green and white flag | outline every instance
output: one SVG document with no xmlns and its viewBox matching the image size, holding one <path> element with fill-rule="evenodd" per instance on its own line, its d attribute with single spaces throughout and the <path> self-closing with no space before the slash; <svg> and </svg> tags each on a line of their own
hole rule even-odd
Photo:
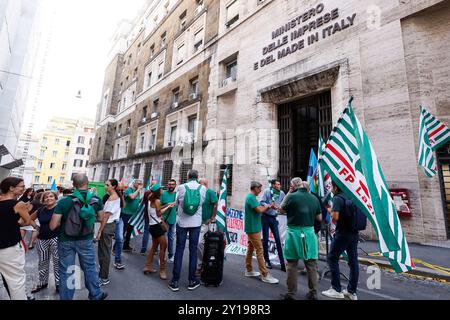
<svg viewBox="0 0 450 320">
<path fill-rule="evenodd" d="M 141 201 L 138 208 L 137 212 L 130 218 L 129 223 L 133 228 L 131 235 L 131 238 L 133 238 L 144 233 L 145 221 L 144 215 L 145 213 L 145 208 L 144 201 Z"/>
<path fill-rule="evenodd" d="M 332 179 L 339 187 L 364 213 L 372 224 L 378 236 L 380 249 L 383 256 L 387 258 L 397 273 L 413 270 L 414 266 L 395 206 L 376 155 L 370 141 L 353 111 L 350 100 L 349 105 L 341 116 L 326 145 L 320 161 L 324 168 L 330 175 Z"/>
<path fill-rule="evenodd" d="M 224 232 L 227 238 L 227 243 L 230 243 L 229 237 L 227 229 L 227 199 L 228 177 L 228 168 L 226 168 L 224 172 L 224 173 L 220 190 L 219 200 L 217 210 L 216 220 L 218 229 Z"/>
<path fill-rule="evenodd" d="M 437 119 L 425 108 L 421 106 L 420 109 L 420 119 L 419 142 L 419 151 L 418 155 L 419 159 L 419 165 L 423 167 L 425 172 L 428 177 L 434 177 L 437 171 L 436 160 L 434 154 L 434 152 L 447 143 L 450 142 L 450 130 L 447 125 L 446 125 Z"/>
</svg>

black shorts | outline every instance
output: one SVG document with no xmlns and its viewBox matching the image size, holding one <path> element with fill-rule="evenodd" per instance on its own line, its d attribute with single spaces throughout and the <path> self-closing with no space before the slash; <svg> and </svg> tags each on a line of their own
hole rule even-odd
<svg viewBox="0 0 450 320">
<path fill-rule="evenodd" d="M 164 232 L 159 224 L 154 224 L 156 225 L 150 225 L 149 227 L 149 231 L 152 237 L 154 238 L 158 238 L 165 235 L 165 232 Z"/>
</svg>

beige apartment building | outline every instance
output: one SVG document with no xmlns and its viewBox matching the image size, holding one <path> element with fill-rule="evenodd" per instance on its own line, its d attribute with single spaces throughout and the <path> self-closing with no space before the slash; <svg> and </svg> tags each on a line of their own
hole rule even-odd
<svg viewBox="0 0 450 320">
<path fill-rule="evenodd" d="M 99 107 L 94 146 L 91 162 L 97 180 L 113 177 L 127 181 L 138 177 L 146 180 L 150 175 L 161 176 L 163 184 L 171 177 L 183 182 L 187 170 L 192 167 L 208 178 L 212 187 L 218 189 L 224 166 L 230 167 L 229 206 L 242 210 L 251 179 L 267 182 L 267 175 L 280 178 L 284 188 L 288 187 L 289 179 L 294 176 L 306 177 L 311 147 L 317 152 L 318 133 L 326 140 L 350 96 L 354 96 L 353 107 L 373 144 L 391 191 L 402 194 L 411 212 L 402 215 L 401 222 L 409 242 L 444 241 L 450 237 L 450 145 L 438 151 L 439 174 L 433 179 L 427 178 L 417 163 L 419 120 L 419 104 L 424 105 L 441 120 L 450 123 L 450 47 L 450 2 L 437 0 L 371 1 L 303 0 L 249 0 L 191 1 L 153 1 L 142 16 L 134 22 L 137 27 L 133 40 L 126 51 L 116 56 L 106 72 L 102 103 Z M 161 22 L 152 15 L 167 12 Z M 203 37 L 200 43 L 196 30 L 201 30 Z"/>
<path fill-rule="evenodd" d="M 88 119 L 72 119 L 57 117 L 51 119 L 46 128 L 39 138 L 35 153 L 36 155 L 34 163 L 35 168 L 32 180 L 32 185 L 35 189 L 42 188 L 50 188 L 54 180 L 57 185 L 68 188 L 72 188 L 72 178 L 74 174 L 81 173 L 87 173 L 87 168 L 89 164 L 89 158 L 91 150 L 92 137 L 94 133 L 93 122 Z"/>
</svg>

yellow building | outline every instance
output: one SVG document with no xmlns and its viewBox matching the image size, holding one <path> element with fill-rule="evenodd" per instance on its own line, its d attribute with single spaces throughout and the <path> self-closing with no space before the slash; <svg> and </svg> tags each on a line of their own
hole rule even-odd
<svg viewBox="0 0 450 320">
<path fill-rule="evenodd" d="M 69 179 L 67 175 L 68 174 L 71 146 L 73 137 L 73 133 L 77 124 L 76 120 L 65 119 L 61 118 L 54 118 L 49 123 L 39 140 L 36 164 L 35 168 L 36 168 L 33 182 L 35 187 L 40 186 L 46 188 L 50 187 L 55 179 L 57 185 L 65 185 Z"/>
<path fill-rule="evenodd" d="M 93 124 L 85 119 L 52 118 L 39 139 L 35 168 L 35 172 L 32 180 L 34 188 L 50 188 L 54 180 L 58 186 L 69 187 L 73 186 L 71 180 L 73 173 L 83 173 L 87 172 L 88 161 L 87 161 L 90 151 L 90 147 L 93 129 Z"/>
</svg>

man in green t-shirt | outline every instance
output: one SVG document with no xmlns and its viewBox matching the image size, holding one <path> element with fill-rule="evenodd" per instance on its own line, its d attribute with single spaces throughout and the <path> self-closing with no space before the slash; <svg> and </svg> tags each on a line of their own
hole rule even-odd
<svg viewBox="0 0 450 320">
<path fill-rule="evenodd" d="M 175 229 L 177 213 L 177 206 L 174 206 L 173 208 L 165 212 L 163 216 L 164 219 L 169 226 L 169 229 L 167 233 L 168 241 L 168 262 L 173 263 L 174 261 L 174 249 Z M 172 179 L 168 182 L 167 189 L 169 190 L 164 191 L 160 199 L 161 203 L 161 209 L 163 209 L 170 205 L 170 204 L 175 203 L 176 195 L 175 191 L 177 184 L 176 180 Z"/>
<path fill-rule="evenodd" d="M 284 250 L 284 255 L 287 261 L 287 283 L 288 293 L 281 297 L 286 300 L 294 300 L 297 290 L 298 261 L 303 259 L 307 270 L 309 291 L 307 295 L 307 299 L 312 300 L 317 300 L 317 289 L 318 275 L 317 270 L 318 248 L 318 241 L 314 229 L 315 220 L 321 221 L 322 217 L 321 205 L 319 201 L 316 197 L 309 193 L 309 185 L 302 182 L 302 178 L 293 178 L 291 181 L 291 188 L 281 205 L 280 212 L 287 214 L 287 223 L 286 236 Z"/>
<path fill-rule="evenodd" d="M 135 180 L 133 187 L 127 188 L 124 194 L 125 202 L 125 207 L 123 208 L 121 217 L 123 221 L 124 225 L 124 237 L 123 252 L 131 252 L 132 248 L 129 245 L 133 228 L 129 223 L 129 221 L 133 215 L 137 212 L 141 198 L 141 191 L 143 187 L 143 184 L 141 180 Z"/>
<path fill-rule="evenodd" d="M 89 299 L 94 300 L 104 300 L 108 295 L 100 290 L 99 276 L 96 267 L 96 257 L 93 240 L 94 236 L 94 231 L 84 236 L 72 237 L 68 236 L 65 232 L 66 222 L 73 207 L 75 196 L 83 203 L 92 198 L 89 202 L 92 206 L 95 212 L 94 216 L 84 217 L 80 214 L 84 225 L 95 223 L 95 217 L 96 216 L 98 222 L 103 219 L 103 206 L 101 200 L 88 192 L 88 187 L 89 181 L 86 175 L 82 174 L 78 174 L 73 177 L 73 185 L 76 190 L 73 195 L 64 198 L 59 201 L 56 207 L 50 223 L 50 229 L 54 230 L 60 227 L 60 235 L 58 241 L 59 267 L 60 282 L 59 293 L 61 300 L 72 300 L 76 289 L 72 284 L 71 277 L 73 277 L 75 271 L 73 268 L 76 264 L 76 255 L 78 254 L 81 268 L 84 273 L 86 287 L 89 292 Z"/>
<path fill-rule="evenodd" d="M 216 216 L 217 212 L 217 206 L 218 200 L 217 193 L 213 190 L 208 188 L 208 183 L 207 179 L 203 178 L 199 180 L 199 184 L 203 185 L 207 189 L 204 202 L 202 208 L 202 224 L 200 233 L 200 237 L 198 247 L 198 268 L 197 272 L 201 275 L 201 271 L 203 259 L 204 246 L 205 242 L 204 240 L 204 236 L 208 230 L 211 223 L 215 221 Z"/>
<path fill-rule="evenodd" d="M 258 182 L 253 181 L 250 188 L 251 192 L 247 195 L 245 203 L 245 232 L 248 238 L 248 243 L 246 259 L 246 266 L 245 277 L 256 277 L 261 276 L 261 281 L 268 283 L 275 284 L 279 283 L 279 280 L 271 276 L 268 272 L 265 266 L 264 253 L 261 237 L 262 224 L 261 221 L 261 215 L 272 207 L 269 205 L 261 205 L 257 198 L 257 196 L 262 192 L 262 184 Z M 254 251 L 256 251 L 257 260 L 260 272 L 253 271 L 252 260 Z"/>
</svg>

